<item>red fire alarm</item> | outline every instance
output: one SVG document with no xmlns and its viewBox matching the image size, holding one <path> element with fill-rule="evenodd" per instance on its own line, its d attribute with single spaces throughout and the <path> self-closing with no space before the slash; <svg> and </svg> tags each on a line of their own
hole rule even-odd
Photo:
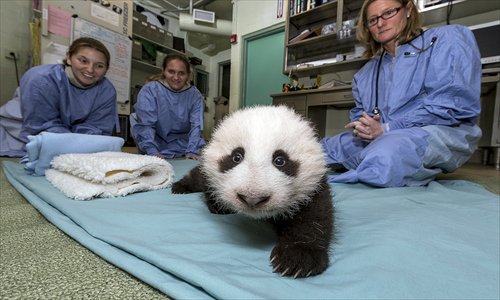
<svg viewBox="0 0 500 300">
<path fill-rule="evenodd" d="M 236 44 L 237 42 L 237 34 L 231 34 L 230 40 L 231 44 Z"/>
</svg>

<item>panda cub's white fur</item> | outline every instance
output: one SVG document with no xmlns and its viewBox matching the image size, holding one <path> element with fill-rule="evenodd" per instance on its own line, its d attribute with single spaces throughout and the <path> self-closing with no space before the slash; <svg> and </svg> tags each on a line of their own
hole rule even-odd
<svg viewBox="0 0 500 300">
<path fill-rule="evenodd" d="M 219 214 L 240 213 L 256 219 L 265 219 L 274 224 L 277 232 L 278 240 L 271 253 L 270 261 L 274 271 L 284 276 L 305 277 L 320 274 L 327 268 L 329 261 L 329 247 L 333 237 L 334 219 L 334 210 L 329 186 L 326 180 L 327 171 L 321 146 L 310 123 L 286 106 L 257 106 L 236 111 L 222 121 L 213 134 L 212 138 L 202 152 L 200 164 L 172 186 L 172 193 L 182 193 L 203 192 L 205 201 L 210 212 Z"/>
<path fill-rule="evenodd" d="M 237 111 L 224 120 L 214 133 L 211 140 L 204 150 L 202 157 L 201 170 L 205 174 L 212 192 L 214 196 L 221 200 L 220 204 L 227 208 L 258 218 L 264 218 L 291 214 L 298 209 L 299 204 L 309 200 L 311 195 L 319 188 L 319 184 L 326 171 L 323 152 L 314 132 L 309 123 L 286 106 L 271 107 L 263 106 L 258 106 Z M 296 177 L 291 177 L 278 170 L 272 163 L 272 155 L 278 149 L 284 150 L 292 159 L 301 163 Z M 219 172 L 219 162 L 222 157 L 230 155 L 236 147 L 242 147 L 245 151 L 244 160 L 236 167 L 226 172 Z M 271 198 L 266 205 L 257 209 L 250 209 L 237 200 L 238 193 L 256 197 L 269 194 Z"/>
</svg>

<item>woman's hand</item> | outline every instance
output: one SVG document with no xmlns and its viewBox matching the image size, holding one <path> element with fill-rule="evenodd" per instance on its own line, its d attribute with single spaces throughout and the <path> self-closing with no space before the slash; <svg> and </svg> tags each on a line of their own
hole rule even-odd
<svg viewBox="0 0 500 300">
<path fill-rule="evenodd" d="M 378 137 L 384 133 L 384 131 L 380 122 L 380 116 L 376 115 L 372 117 L 365 112 L 362 113 L 363 116 L 356 121 L 348 123 L 345 127 L 348 128 L 353 128 L 353 135 L 362 139 L 369 142 L 374 140 Z"/>
</svg>

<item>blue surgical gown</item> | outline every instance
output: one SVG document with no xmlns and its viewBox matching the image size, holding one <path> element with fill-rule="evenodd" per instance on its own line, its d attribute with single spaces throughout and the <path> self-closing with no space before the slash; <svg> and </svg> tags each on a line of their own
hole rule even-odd
<svg viewBox="0 0 500 300">
<path fill-rule="evenodd" d="M 480 110 L 481 65 L 479 51 L 472 33 L 467 27 L 458 24 L 432 28 L 408 43 L 399 46 L 394 58 L 388 52 L 382 58 L 379 82 L 379 96 L 378 105 L 385 133 L 369 143 L 353 136 L 351 132 L 344 132 L 332 137 L 324 138 L 321 142 L 326 155 L 327 163 L 341 163 L 349 170 L 341 175 L 331 175 L 330 182 L 348 183 L 361 182 L 380 187 L 415 186 L 424 185 L 434 179 L 436 175 L 442 172 L 451 172 L 467 161 L 475 150 L 482 133 L 476 124 Z M 377 66 L 380 56 L 376 56 L 366 63 L 364 67 L 355 74 L 352 85 L 355 106 L 350 112 L 351 122 L 359 119 L 364 111 L 370 114 L 375 107 Z"/>
<path fill-rule="evenodd" d="M 71 84 L 64 70 L 64 64 L 53 64 L 33 67 L 24 74 L 20 82 L 21 108 L 23 119 L 23 124 L 20 137 L 24 142 L 28 142 L 27 135 L 36 135 L 44 131 L 59 133 L 78 133 L 100 135 L 111 135 L 118 120 L 116 90 L 110 81 L 105 78 L 101 79 L 97 84 L 89 88 L 83 89 Z"/>
<path fill-rule="evenodd" d="M 159 81 L 152 81 L 144 85 L 139 92 L 135 106 L 135 112 L 137 120 L 132 129 L 132 134 L 136 142 L 140 152 L 147 154 L 160 154 L 167 158 L 183 157 L 187 154 L 194 154 L 199 155 L 201 147 L 205 146 L 205 142 L 202 136 L 204 105 L 203 97 L 196 87 L 192 86 L 182 91 L 174 91 Z"/>
</svg>

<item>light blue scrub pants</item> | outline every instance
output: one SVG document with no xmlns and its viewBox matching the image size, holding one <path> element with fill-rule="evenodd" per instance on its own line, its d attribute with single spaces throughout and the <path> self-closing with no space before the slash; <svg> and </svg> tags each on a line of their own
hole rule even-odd
<svg viewBox="0 0 500 300">
<path fill-rule="evenodd" d="M 442 172 L 449 173 L 455 170 L 468 160 L 473 153 L 481 136 L 481 131 L 478 126 L 462 125 L 456 127 L 433 125 L 429 126 L 395 130 L 385 133 L 370 143 L 365 142 L 353 136 L 351 132 L 345 132 L 333 137 L 323 139 L 321 143 L 326 156 L 327 164 L 340 163 L 349 170 L 341 175 L 331 175 L 328 181 L 333 182 L 352 183 L 361 182 L 380 187 L 418 186 L 425 185 L 434 179 L 436 175 Z"/>
</svg>

